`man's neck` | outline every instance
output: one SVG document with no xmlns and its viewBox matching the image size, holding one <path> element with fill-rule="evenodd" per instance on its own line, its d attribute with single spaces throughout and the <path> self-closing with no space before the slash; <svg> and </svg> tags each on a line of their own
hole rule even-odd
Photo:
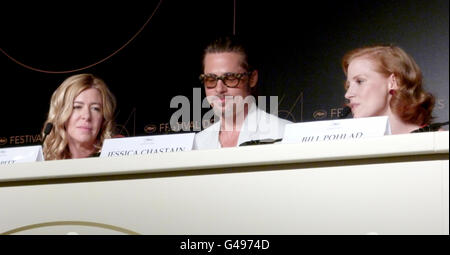
<svg viewBox="0 0 450 255">
<path fill-rule="evenodd" d="M 246 119 L 248 114 L 249 109 L 247 104 L 244 105 L 244 110 L 238 113 L 234 112 L 232 116 L 227 116 L 224 114 L 222 114 L 221 119 L 221 125 L 220 130 L 223 131 L 240 131 L 242 126 Z"/>
<path fill-rule="evenodd" d="M 249 109 L 247 104 L 246 104 L 243 111 L 237 114 L 243 114 L 243 116 L 235 116 L 238 115 L 234 113 L 232 117 L 226 117 L 222 115 L 221 122 L 221 128 L 219 134 L 219 141 L 222 147 L 233 147 L 237 146 L 238 141 L 241 129 L 247 117 Z"/>
<path fill-rule="evenodd" d="M 219 134 L 219 141 L 221 145 L 221 147 L 236 147 L 239 139 L 240 131 L 220 131 Z"/>
</svg>

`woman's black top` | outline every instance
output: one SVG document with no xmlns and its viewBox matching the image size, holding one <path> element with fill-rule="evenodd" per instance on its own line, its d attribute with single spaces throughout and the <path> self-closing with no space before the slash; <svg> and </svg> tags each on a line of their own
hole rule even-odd
<svg viewBox="0 0 450 255">
<path fill-rule="evenodd" d="M 410 133 L 430 132 L 437 131 L 443 126 L 449 124 L 448 120 L 447 122 L 441 123 L 435 123 L 429 124 L 425 126 L 415 130 Z"/>
</svg>

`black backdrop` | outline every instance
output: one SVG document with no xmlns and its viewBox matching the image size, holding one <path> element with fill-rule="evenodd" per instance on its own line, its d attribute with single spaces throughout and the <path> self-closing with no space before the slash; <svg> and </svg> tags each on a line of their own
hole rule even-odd
<svg viewBox="0 0 450 255">
<path fill-rule="evenodd" d="M 315 1 L 311 3 L 288 1 L 246 1 L 242 0 L 194 1 L 155 0 L 144 3 L 129 1 L 123 3 L 105 4 L 77 1 L 2 4 L 0 44 L 1 81 L 0 98 L 0 147 L 28 145 L 39 142 L 39 133 L 46 118 L 51 95 L 64 79 L 73 74 L 86 72 L 95 74 L 105 80 L 118 100 L 117 122 L 121 133 L 127 136 L 168 133 L 169 118 L 177 109 L 170 109 L 170 101 L 174 96 L 183 95 L 192 100 L 194 87 L 202 87 L 198 80 L 201 69 L 202 48 L 215 35 L 235 33 L 249 40 L 259 63 L 260 79 L 258 86 L 260 95 L 278 96 L 280 115 L 296 122 L 335 118 L 342 105 L 344 92 L 343 85 L 345 78 L 340 65 L 342 54 L 353 48 L 376 43 L 394 43 L 403 48 L 415 58 L 424 73 L 426 89 L 437 96 L 435 112 L 436 121 L 448 120 L 449 54 L 449 0 L 422 1 L 418 0 L 338 1 Z"/>
</svg>

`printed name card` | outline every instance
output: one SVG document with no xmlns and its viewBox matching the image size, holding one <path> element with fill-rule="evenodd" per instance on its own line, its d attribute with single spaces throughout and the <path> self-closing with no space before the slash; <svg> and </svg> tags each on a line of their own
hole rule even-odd
<svg viewBox="0 0 450 255">
<path fill-rule="evenodd" d="M 0 165 L 6 165 L 25 162 L 30 162 L 43 161 L 44 159 L 42 151 L 42 147 L 41 145 L 37 145 L 35 146 L 31 146 L 17 147 L 0 149 Z"/>
<path fill-rule="evenodd" d="M 371 137 L 380 137 L 386 135 L 391 134 L 389 122 L 387 116 L 382 116 L 378 117 L 371 117 L 323 121 L 319 121 L 299 123 L 290 124 L 286 125 L 283 138 L 282 143 L 307 143 L 325 141 L 356 139 Z"/>
<path fill-rule="evenodd" d="M 125 138 L 120 138 L 106 139 L 103 144 L 100 157 L 108 157 L 123 156 L 138 155 L 155 154 L 173 152 L 179 152 L 192 150 L 195 133 L 186 133 L 184 134 L 158 135 L 150 136 L 144 136 Z"/>
</svg>

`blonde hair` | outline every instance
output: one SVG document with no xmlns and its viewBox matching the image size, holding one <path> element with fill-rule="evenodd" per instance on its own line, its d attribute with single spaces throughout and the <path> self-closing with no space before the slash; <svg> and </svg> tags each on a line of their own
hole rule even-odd
<svg viewBox="0 0 450 255">
<path fill-rule="evenodd" d="M 388 77 L 393 73 L 397 82 L 398 88 L 392 96 L 390 103 L 391 109 L 405 122 L 420 125 L 429 124 L 432 118 L 432 112 L 435 102 L 434 96 L 424 90 L 422 86 L 423 82 L 423 78 L 421 70 L 412 57 L 399 47 L 392 45 L 376 45 L 355 49 L 345 54 L 342 61 L 342 65 L 345 75 L 347 75 L 348 67 L 352 60 L 359 57 L 366 57 L 374 61 L 378 72 Z"/>
<path fill-rule="evenodd" d="M 98 90 L 101 94 L 102 99 L 103 119 L 102 126 L 99 132 L 95 146 L 97 152 L 100 150 L 104 139 L 111 138 L 114 126 L 114 114 L 116 106 L 116 100 L 114 96 L 108 88 L 103 80 L 91 74 L 77 74 L 69 77 L 56 89 L 51 98 L 49 111 L 47 119 L 44 124 L 43 132 L 47 123 L 53 123 L 53 129 L 47 137 L 43 145 L 43 153 L 46 160 L 65 159 L 72 158 L 68 146 L 68 140 L 67 133 L 65 129 L 65 124 L 71 116 L 73 109 L 73 101 L 80 93 L 87 89 L 94 88 Z"/>
</svg>

